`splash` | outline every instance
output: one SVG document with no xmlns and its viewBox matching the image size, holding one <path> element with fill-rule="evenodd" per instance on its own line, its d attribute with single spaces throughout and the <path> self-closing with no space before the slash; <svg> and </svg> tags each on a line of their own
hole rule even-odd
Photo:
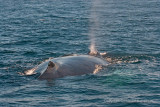
<svg viewBox="0 0 160 107">
<path fill-rule="evenodd" d="M 97 12 L 96 9 L 97 11 L 97 6 L 100 5 L 100 0 L 94 0 L 92 4 L 90 16 L 90 20 L 89 20 L 91 24 L 90 27 L 89 35 L 90 43 L 91 43 L 89 49 L 90 49 L 90 53 L 93 54 L 97 54 L 96 44 L 95 39 L 96 34 L 99 27 L 99 24 Z"/>
<path fill-rule="evenodd" d="M 22 73 L 23 72 L 17 72 L 18 74 L 23 75 L 32 75 L 36 74 L 35 69 L 36 71 L 37 67 L 30 69 Z"/>
<path fill-rule="evenodd" d="M 93 74 L 95 74 L 99 72 L 99 70 L 103 69 L 102 68 L 102 65 L 95 65 L 95 71 L 94 69 Z"/>
</svg>

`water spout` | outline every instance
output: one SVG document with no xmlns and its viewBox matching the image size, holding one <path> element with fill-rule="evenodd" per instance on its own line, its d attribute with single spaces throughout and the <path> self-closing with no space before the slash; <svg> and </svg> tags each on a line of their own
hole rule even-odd
<svg viewBox="0 0 160 107">
<path fill-rule="evenodd" d="M 90 20 L 89 20 L 91 25 L 90 26 L 89 34 L 90 44 L 89 48 L 90 50 L 90 54 L 95 54 L 99 53 L 97 52 L 95 39 L 96 33 L 99 27 L 99 25 L 98 16 L 96 10 L 97 10 L 96 7 L 97 9 L 96 5 L 97 7 L 100 3 L 100 0 L 94 0 L 92 4 L 90 16 Z"/>
</svg>

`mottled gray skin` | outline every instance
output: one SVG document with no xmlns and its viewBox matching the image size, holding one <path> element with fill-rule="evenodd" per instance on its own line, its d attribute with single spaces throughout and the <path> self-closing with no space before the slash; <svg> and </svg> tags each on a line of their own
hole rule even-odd
<svg viewBox="0 0 160 107">
<path fill-rule="evenodd" d="M 104 66 L 108 65 L 108 62 L 106 61 L 102 58 L 97 57 L 88 55 L 73 55 L 75 56 L 71 56 L 61 57 L 55 58 L 44 62 L 39 65 L 33 70 L 33 75 L 36 71 L 36 73 L 40 73 L 40 77 L 39 75 L 38 79 L 43 80 L 50 80 L 67 76 L 81 75 L 91 73 L 93 73 L 96 68 L 97 65 Z"/>
</svg>

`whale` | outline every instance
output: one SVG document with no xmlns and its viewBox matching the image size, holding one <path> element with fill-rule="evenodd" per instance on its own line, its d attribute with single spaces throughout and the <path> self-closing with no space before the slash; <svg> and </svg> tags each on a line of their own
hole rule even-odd
<svg viewBox="0 0 160 107">
<path fill-rule="evenodd" d="M 98 55 L 89 54 L 87 55 L 74 55 L 59 57 L 55 58 L 51 58 L 43 62 L 37 66 L 33 68 L 22 73 L 20 74 L 27 75 L 33 75 L 38 74 L 38 76 L 36 76 L 37 79 L 42 80 L 53 80 L 55 79 L 64 77 L 69 76 L 74 76 L 78 75 L 91 74 L 89 73 L 95 74 L 99 72 L 103 67 L 109 65 L 109 61 L 108 63 L 102 56 L 98 54 Z"/>
</svg>

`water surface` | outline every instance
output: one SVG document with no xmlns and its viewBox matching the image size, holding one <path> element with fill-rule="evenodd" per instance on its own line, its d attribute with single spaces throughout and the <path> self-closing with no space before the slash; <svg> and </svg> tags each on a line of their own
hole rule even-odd
<svg viewBox="0 0 160 107">
<path fill-rule="evenodd" d="M 92 0 L 13 0 L 0 0 L 0 86 L 0 106 L 65 106 L 69 107 L 74 106 L 122 106 L 122 107 L 127 106 L 149 106 L 160 107 L 160 23 L 160 1 L 156 0 L 100 0 L 97 4 Z M 112 64 L 98 74 L 89 74 L 80 76 L 68 77 L 57 79 L 51 82 L 40 81 L 31 76 L 29 77 L 18 75 L 17 72 L 21 72 L 31 68 L 50 57 L 58 57 L 71 54 L 87 54 L 89 50 L 90 40 L 89 35 L 94 34 L 96 42 L 96 48 L 101 52 L 107 52 L 109 57 L 121 63 Z M 96 19 L 96 25 L 95 23 L 93 19 Z M 96 15 L 93 18 L 92 15 Z"/>
</svg>

